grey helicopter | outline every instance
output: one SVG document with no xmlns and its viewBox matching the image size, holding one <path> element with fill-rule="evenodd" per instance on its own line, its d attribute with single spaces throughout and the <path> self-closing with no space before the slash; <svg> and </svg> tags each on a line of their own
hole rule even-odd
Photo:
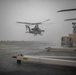
<svg viewBox="0 0 76 75">
<path fill-rule="evenodd" d="M 65 9 L 57 11 L 58 12 L 65 12 L 76 11 L 76 8 L 72 8 L 70 9 Z M 69 21 L 76 20 L 76 18 L 72 18 L 70 19 L 66 19 L 63 21 Z"/>
<path fill-rule="evenodd" d="M 76 8 L 71 8 L 73 9 L 65 9 L 57 11 L 58 12 L 65 12 L 76 11 Z M 73 28 L 73 33 L 76 33 L 76 22 L 72 22 Z M 63 20 L 65 21 L 71 21 L 76 20 L 76 18 L 72 18 L 68 19 Z"/>
<path fill-rule="evenodd" d="M 43 35 L 41 34 L 45 31 L 41 29 L 40 29 L 39 25 L 41 25 L 45 22 L 51 20 L 49 19 L 46 20 L 42 22 L 35 23 L 23 22 L 16 22 L 18 23 L 25 24 L 26 29 L 26 33 L 34 34 L 34 36 L 39 35 L 37 34 L 41 35 Z M 34 25 L 34 28 L 30 28 L 31 25 Z"/>
</svg>

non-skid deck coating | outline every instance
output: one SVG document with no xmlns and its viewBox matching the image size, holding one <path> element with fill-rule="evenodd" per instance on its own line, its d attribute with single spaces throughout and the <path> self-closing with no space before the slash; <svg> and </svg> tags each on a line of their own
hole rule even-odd
<svg viewBox="0 0 76 75">
<path fill-rule="evenodd" d="M 4 48 L 0 47 L 3 49 L 0 49 L 0 75 L 76 75 L 76 67 L 72 67 L 66 66 L 55 65 L 51 64 L 51 65 L 42 64 L 30 63 L 22 62 L 22 64 L 20 65 L 16 63 L 16 60 L 12 59 L 12 56 L 15 55 L 20 54 L 31 55 L 38 56 L 36 55 L 43 56 L 41 55 L 48 56 L 63 56 L 76 57 L 76 52 L 74 51 L 52 51 L 48 52 L 45 50 L 43 49 L 46 47 L 41 44 L 37 45 L 39 44 L 31 45 L 31 43 L 29 48 L 29 42 L 27 46 L 27 44 L 25 45 L 26 44 L 21 45 L 23 44 L 19 45 L 21 44 L 15 44 L 17 45 L 13 44 L 15 45 L 10 44 L 12 45 L 8 45 Z"/>
</svg>

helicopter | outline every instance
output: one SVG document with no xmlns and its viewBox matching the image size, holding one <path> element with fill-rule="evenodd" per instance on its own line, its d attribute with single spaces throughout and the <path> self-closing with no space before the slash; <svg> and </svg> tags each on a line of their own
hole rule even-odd
<svg viewBox="0 0 76 75">
<path fill-rule="evenodd" d="M 41 35 L 43 35 L 41 34 L 45 31 L 41 29 L 40 30 L 39 25 L 40 25 L 47 21 L 51 20 L 49 19 L 46 20 L 42 22 L 35 23 L 23 22 L 16 22 L 18 23 L 25 24 L 26 29 L 26 33 L 34 34 L 34 36 L 39 35 L 37 34 Z M 34 28 L 30 28 L 31 25 L 34 25 Z"/>
<path fill-rule="evenodd" d="M 76 8 L 71 8 L 73 9 L 67 9 L 56 11 L 59 12 L 65 12 L 72 11 L 76 11 Z M 66 19 L 63 21 L 67 21 L 76 20 L 76 18 L 72 18 L 70 19 Z"/>
</svg>

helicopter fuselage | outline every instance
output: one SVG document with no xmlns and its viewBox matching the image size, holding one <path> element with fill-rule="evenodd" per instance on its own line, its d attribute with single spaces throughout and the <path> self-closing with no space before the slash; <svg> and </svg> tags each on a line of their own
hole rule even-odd
<svg viewBox="0 0 76 75">
<path fill-rule="evenodd" d="M 42 22 L 33 23 L 25 22 L 16 22 L 18 23 L 25 24 L 26 29 L 26 33 L 30 33 L 36 35 L 38 34 L 41 35 L 43 34 L 41 33 L 45 31 L 41 29 L 40 30 L 39 25 L 40 25 L 47 21 L 51 20 L 49 19 L 46 20 Z M 34 28 L 30 28 L 30 25 L 34 25 Z"/>
<path fill-rule="evenodd" d="M 35 28 L 35 27 L 31 29 L 30 29 L 29 25 L 28 27 L 29 31 L 25 33 L 31 33 L 37 35 L 38 34 L 42 35 L 42 32 L 44 32 L 44 30 L 42 30 L 39 28 Z"/>
</svg>

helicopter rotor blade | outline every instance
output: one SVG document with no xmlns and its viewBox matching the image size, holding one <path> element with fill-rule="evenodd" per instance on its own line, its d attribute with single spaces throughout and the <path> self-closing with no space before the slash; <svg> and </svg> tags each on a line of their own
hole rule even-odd
<svg viewBox="0 0 76 75">
<path fill-rule="evenodd" d="M 66 9 L 57 11 L 57 12 L 61 12 L 72 11 L 76 11 L 76 8 L 72 8 L 74 9 Z"/>
<path fill-rule="evenodd" d="M 51 19 L 48 19 L 42 22 L 34 23 L 22 22 L 16 22 L 19 23 L 27 25 L 38 25 L 50 20 Z"/>
<path fill-rule="evenodd" d="M 18 22 L 16 23 L 26 24 L 30 24 L 32 23 L 24 22 Z"/>
<path fill-rule="evenodd" d="M 51 20 L 49 19 L 46 20 L 42 22 L 45 22 Z"/>
<path fill-rule="evenodd" d="M 76 20 L 76 18 L 71 18 L 73 19 L 66 19 L 63 21 L 67 21 Z"/>
<path fill-rule="evenodd" d="M 47 19 L 47 20 L 40 22 L 41 24 L 50 20 L 51 19 Z"/>
<path fill-rule="evenodd" d="M 33 23 L 23 22 L 16 22 L 19 23 L 27 25 L 32 25 L 41 24 L 41 22 L 37 23 Z"/>
</svg>

